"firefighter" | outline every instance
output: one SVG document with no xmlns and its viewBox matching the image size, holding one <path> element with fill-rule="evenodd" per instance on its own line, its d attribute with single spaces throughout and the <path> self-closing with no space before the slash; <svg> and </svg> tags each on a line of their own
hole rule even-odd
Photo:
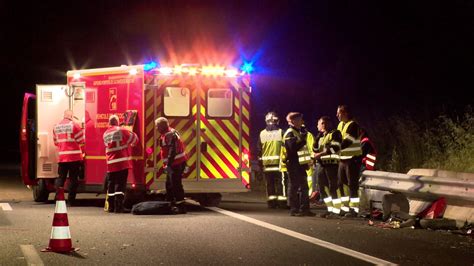
<svg viewBox="0 0 474 266">
<path fill-rule="evenodd" d="M 167 175 L 166 182 L 166 199 L 172 203 L 177 208 L 177 212 L 182 214 L 186 213 L 184 197 L 184 191 L 182 183 L 182 179 L 186 164 L 187 157 L 184 144 L 178 132 L 174 129 L 170 127 L 167 119 L 163 117 L 160 117 L 155 120 L 155 124 L 159 133 L 161 134 L 160 139 L 160 154 L 163 161 L 163 166 Z"/>
<path fill-rule="evenodd" d="M 338 197 L 337 193 L 338 187 L 338 175 L 339 153 L 341 146 L 342 136 L 339 130 L 332 128 L 332 124 L 328 116 L 323 116 L 318 121 L 317 125 L 319 133 L 313 146 L 314 156 L 316 160 L 317 168 L 316 166 L 318 184 L 320 189 L 320 193 L 328 210 L 319 216 L 325 218 L 329 217 L 332 213 L 340 215 L 341 201 Z"/>
<path fill-rule="evenodd" d="M 338 174 L 339 189 L 341 190 L 341 202 L 342 200 L 341 215 L 348 217 L 354 217 L 358 215 L 359 211 L 359 198 L 358 194 L 359 184 L 359 174 L 361 166 L 361 157 L 362 153 L 359 132 L 359 125 L 354 121 L 350 112 L 346 105 L 340 105 L 337 109 L 337 117 L 340 122 L 337 128 L 341 133 L 342 137 L 340 159 Z"/>
<path fill-rule="evenodd" d="M 286 159 L 285 163 L 288 170 L 289 180 L 289 186 L 288 191 L 290 207 L 290 216 L 314 216 L 315 214 L 309 210 L 309 206 L 308 185 L 306 171 L 311 160 L 311 155 L 306 145 L 307 131 L 302 127 L 303 123 L 302 114 L 297 112 L 291 112 L 286 117 L 289 127 L 285 133 L 283 138 L 284 144 L 284 156 Z M 301 194 L 298 196 L 298 191 Z"/>
<path fill-rule="evenodd" d="M 131 147 L 135 146 L 138 142 L 138 138 L 136 134 L 123 127 L 119 127 L 119 118 L 115 115 L 111 115 L 108 122 L 109 126 L 102 136 L 106 147 L 106 156 L 108 180 L 107 185 L 107 196 L 108 212 L 123 213 L 124 211 L 124 203 L 126 186 L 129 169 L 132 168 L 131 155 Z"/>
<path fill-rule="evenodd" d="M 283 172 L 281 172 L 279 166 L 281 149 L 283 137 L 283 132 L 278 126 L 279 120 L 278 115 L 274 112 L 268 112 L 265 117 L 266 128 L 260 132 L 258 151 L 260 160 L 263 166 L 263 169 L 266 182 L 267 200 L 267 204 L 269 208 L 275 208 L 279 206 L 286 206 L 287 199 L 285 191 L 286 189 L 284 182 Z"/>
<path fill-rule="evenodd" d="M 369 137 L 365 129 L 364 128 L 360 128 L 361 147 L 362 151 L 362 160 L 361 173 L 365 170 L 375 170 L 375 167 L 377 151 L 374 144 Z"/>
<path fill-rule="evenodd" d="M 54 126 L 53 131 L 53 140 L 58 149 L 58 173 L 59 177 L 55 180 L 55 188 L 63 187 L 66 179 L 69 175 L 68 202 L 70 206 L 75 205 L 75 201 L 78 184 L 78 178 L 83 160 L 83 155 L 81 147 L 84 143 L 84 134 L 83 130 L 79 124 L 73 120 L 73 110 L 65 110 L 63 118 L 59 123 Z"/>
</svg>

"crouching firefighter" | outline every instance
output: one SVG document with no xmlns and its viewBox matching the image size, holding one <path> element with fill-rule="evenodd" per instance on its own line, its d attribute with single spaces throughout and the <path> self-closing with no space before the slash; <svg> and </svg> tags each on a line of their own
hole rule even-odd
<svg viewBox="0 0 474 266">
<path fill-rule="evenodd" d="M 184 191 L 182 183 L 182 179 L 186 164 L 187 157 L 184 144 L 180 137 L 180 134 L 174 129 L 170 127 L 167 119 L 163 117 L 160 117 L 154 121 L 159 133 L 161 134 L 160 139 L 160 154 L 163 161 L 163 166 L 167 175 L 166 182 L 166 200 L 171 202 L 177 208 L 177 212 L 182 214 L 186 213 L 184 197 Z"/>
<path fill-rule="evenodd" d="M 125 192 L 129 168 L 132 168 L 131 155 L 130 147 L 135 146 L 138 142 L 138 138 L 136 134 L 124 128 L 119 126 L 119 118 L 115 115 L 111 115 L 109 118 L 109 126 L 103 136 L 104 143 L 106 147 L 107 174 L 108 178 L 107 187 L 107 211 L 110 212 L 120 213 L 124 212 L 124 206 Z"/>
<path fill-rule="evenodd" d="M 339 154 L 342 140 L 342 136 L 339 130 L 333 129 L 329 116 L 323 116 L 318 121 L 317 126 L 319 133 L 313 147 L 314 156 L 317 164 L 317 179 L 321 195 L 328 210 L 319 216 L 323 218 L 328 218 L 331 214 L 340 215 L 341 211 L 341 200 L 338 196 L 337 192 L 338 188 L 338 174 Z"/>
<path fill-rule="evenodd" d="M 285 193 L 286 187 L 284 183 L 283 173 L 280 170 L 279 163 L 280 165 L 280 158 L 283 136 L 283 131 L 278 127 L 279 119 L 275 112 L 270 112 L 265 116 L 266 128 L 260 132 L 258 149 L 259 157 L 262 163 L 266 183 L 267 199 L 268 208 L 275 208 L 279 206 L 286 208 L 287 202 L 286 191 Z"/>
</svg>

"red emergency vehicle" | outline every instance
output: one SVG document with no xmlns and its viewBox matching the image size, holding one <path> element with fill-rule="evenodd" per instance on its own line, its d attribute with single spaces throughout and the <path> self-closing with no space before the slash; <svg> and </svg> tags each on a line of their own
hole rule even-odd
<svg viewBox="0 0 474 266">
<path fill-rule="evenodd" d="M 206 205 L 217 205 L 223 192 L 248 192 L 250 171 L 249 162 L 249 124 L 251 87 L 249 74 L 231 67 L 190 65 L 182 65 L 171 67 L 155 67 L 151 64 L 68 71 L 66 85 L 36 85 L 36 95 L 25 93 L 23 105 L 20 138 L 22 162 L 21 166 L 23 183 L 32 188 L 35 201 L 46 201 L 49 193 L 54 191 L 54 180 L 57 176 L 57 152 L 53 142 L 52 129 L 54 124 L 61 120 L 64 110 L 72 108 L 75 117 L 85 130 L 84 161 L 83 174 L 80 179 L 78 192 L 99 193 L 103 191 L 104 176 L 106 172 L 105 149 L 102 137 L 107 127 L 108 117 L 113 114 L 117 114 L 126 127 L 134 131 L 139 136 L 139 144 L 132 149 L 133 169 L 129 174 L 127 196 L 129 200 L 135 196 L 142 197 L 147 193 L 160 193 L 165 191 L 165 177 L 160 156 L 159 135 L 154 126 L 154 120 L 161 116 L 167 117 L 172 127 L 179 131 L 186 146 L 186 151 L 189 156 L 187 164 L 189 168 L 183 180 L 184 189 L 187 195 Z"/>
</svg>

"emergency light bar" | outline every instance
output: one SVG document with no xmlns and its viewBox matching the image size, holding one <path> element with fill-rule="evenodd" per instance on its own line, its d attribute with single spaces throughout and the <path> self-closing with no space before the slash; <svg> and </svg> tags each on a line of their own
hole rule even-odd
<svg viewBox="0 0 474 266">
<path fill-rule="evenodd" d="M 236 76 L 248 74 L 249 73 L 244 71 L 240 72 L 236 69 L 232 67 L 227 67 L 211 65 L 207 66 L 191 65 L 178 65 L 174 67 L 160 67 L 153 70 L 157 72 L 162 75 L 185 75 L 194 76 L 198 75 L 207 76 L 217 76 L 236 77 Z"/>
</svg>

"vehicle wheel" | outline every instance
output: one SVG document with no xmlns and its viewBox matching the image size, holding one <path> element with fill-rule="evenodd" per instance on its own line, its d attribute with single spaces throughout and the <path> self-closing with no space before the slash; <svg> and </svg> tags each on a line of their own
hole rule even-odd
<svg viewBox="0 0 474 266">
<path fill-rule="evenodd" d="M 37 185 L 33 186 L 33 197 L 35 202 L 44 202 L 48 201 L 49 193 L 48 189 L 47 191 L 47 187 L 46 180 L 44 179 L 39 179 Z"/>
<path fill-rule="evenodd" d="M 201 206 L 208 207 L 216 207 L 220 204 L 222 197 L 223 196 L 219 193 L 209 193 L 205 194 L 202 194 L 198 196 L 196 200 L 200 203 Z"/>
</svg>

